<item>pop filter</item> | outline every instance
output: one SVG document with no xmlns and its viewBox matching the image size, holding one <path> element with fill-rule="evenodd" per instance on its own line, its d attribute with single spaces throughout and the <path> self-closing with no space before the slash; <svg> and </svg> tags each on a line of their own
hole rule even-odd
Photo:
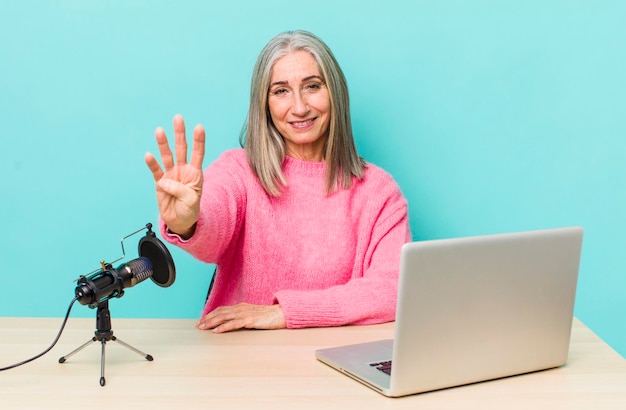
<svg viewBox="0 0 626 410">
<path fill-rule="evenodd" d="M 151 229 L 151 224 L 147 225 L 148 230 L 146 234 L 140 241 L 138 245 L 138 253 L 140 257 L 144 257 L 150 260 L 152 264 L 153 272 L 151 278 L 154 283 L 162 287 L 169 287 L 174 283 L 176 274 L 173 259 L 169 251 L 163 243 L 159 240 Z"/>
</svg>

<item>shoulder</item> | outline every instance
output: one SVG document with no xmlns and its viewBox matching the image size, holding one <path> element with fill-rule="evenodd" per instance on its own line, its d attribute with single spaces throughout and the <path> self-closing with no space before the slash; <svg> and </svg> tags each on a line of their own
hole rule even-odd
<svg viewBox="0 0 626 410">
<path fill-rule="evenodd" d="M 245 151 L 244 149 L 231 149 L 223 152 L 207 167 L 207 172 L 227 172 L 231 173 L 234 172 L 238 173 L 248 171 L 249 167 Z"/>
<path fill-rule="evenodd" d="M 221 153 L 215 161 L 215 163 L 247 163 L 247 159 L 245 151 L 243 148 L 239 148 L 235 149 L 230 149 L 225 151 Z"/>
<path fill-rule="evenodd" d="M 359 185 L 373 189 L 388 191 L 399 192 L 400 189 L 397 183 L 391 174 L 382 168 L 372 163 L 367 163 L 364 172 L 363 178 L 359 181 Z"/>
<path fill-rule="evenodd" d="M 255 176 L 247 160 L 246 154 L 244 149 L 231 149 L 223 152 L 211 163 L 207 166 L 204 172 L 204 180 L 205 185 L 225 185 L 233 187 L 236 186 L 244 187 L 256 184 L 258 179 Z"/>
<path fill-rule="evenodd" d="M 357 195 L 366 198 L 368 203 L 372 206 L 376 204 L 381 207 L 386 208 L 390 207 L 395 208 L 407 208 L 407 201 L 399 185 L 391 174 L 382 168 L 372 163 L 367 163 L 363 178 L 355 182 L 355 188 L 358 193 Z"/>
</svg>

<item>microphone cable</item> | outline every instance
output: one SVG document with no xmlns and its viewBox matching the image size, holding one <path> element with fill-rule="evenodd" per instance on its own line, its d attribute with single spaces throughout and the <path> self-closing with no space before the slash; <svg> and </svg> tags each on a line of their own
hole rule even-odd
<svg viewBox="0 0 626 410">
<path fill-rule="evenodd" d="M 0 368 L 0 371 L 3 371 L 15 368 L 35 360 L 41 357 L 50 351 L 56 344 L 58 342 L 67 322 L 72 308 L 74 304 L 78 299 L 77 295 L 71 302 L 69 306 L 66 314 L 58 333 L 56 337 L 50 346 L 45 350 L 39 354 L 31 358 L 12 365 L 6 367 Z"/>
</svg>

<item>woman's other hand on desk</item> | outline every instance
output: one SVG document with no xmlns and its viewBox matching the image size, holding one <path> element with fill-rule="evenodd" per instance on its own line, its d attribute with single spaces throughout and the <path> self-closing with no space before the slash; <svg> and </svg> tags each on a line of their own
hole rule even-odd
<svg viewBox="0 0 626 410">
<path fill-rule="evenodd" d="M 194 128 L 191 162 L 187 164 L 187 145 L 184 120 L 180 115 L 176 115 L 173 120 L 175 139 L 175 159 L 172 153 L 165 132 L 161 127 L 157 128 L 155 134 L 164 169 L 162 169 L 157 160 L 150 152 L 145 155 L 145 161 L 151 171 L 156 184 L 156 193 L 158 206 L 161 217 L 171 232 L 175 233 L 184 238 L 188 238 L 193 234 L 196 223 L 198 219 L 203 182 L 203 176 L 202 163 L 204 158 L 205 142 L 205 130 L 199 125 Z"/>
<path fill-rule="evenodd" d="M 240 329 L 244 328 L 249 329 L 278 329 L 285 328 L 285 319 L 281 308 L 278 304 L 266 306 L 267 305 L 256 305 L 244 303 L 240 303 L 232 306 L 223 306 L 214 310 L 200 319 L 196 326 L 200 329 L 205 330 L 210 329 L 216 333 L 221 333 Z"/>
</svg>

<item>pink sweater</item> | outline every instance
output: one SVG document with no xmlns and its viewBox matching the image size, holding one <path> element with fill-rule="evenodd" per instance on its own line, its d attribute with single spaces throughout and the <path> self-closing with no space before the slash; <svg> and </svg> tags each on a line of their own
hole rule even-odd
<svg viewBox="0 0 626 410">
<path fill-rule="evenodd" d="M 267 194 L 250 168 L 243 148 L 225 152 L 205 170 L 201 211 L 194 236 L 186 241 L 166 233 L 166 228 L 161 222 L 161 233 L 166 240 L 182 248 L 201 261 L 218 264 L 214 285 L 202 315 L 206 314 L 217 307 L 245 302 L 253 304 L 280 304 L 289 328 L 381 323 L 395 320 L 400 249 L 404 243 L 411 240 L 405 199 L 391 175 L 369 163 L 363 179 L 354 183 L 351 189 L 339 191 L 330 195 L 324 193 L 324 163 L 302 161 L 287 157 L 283 165 L 283 171 L 289 184 L 278 199 Z"/>
</svg>

